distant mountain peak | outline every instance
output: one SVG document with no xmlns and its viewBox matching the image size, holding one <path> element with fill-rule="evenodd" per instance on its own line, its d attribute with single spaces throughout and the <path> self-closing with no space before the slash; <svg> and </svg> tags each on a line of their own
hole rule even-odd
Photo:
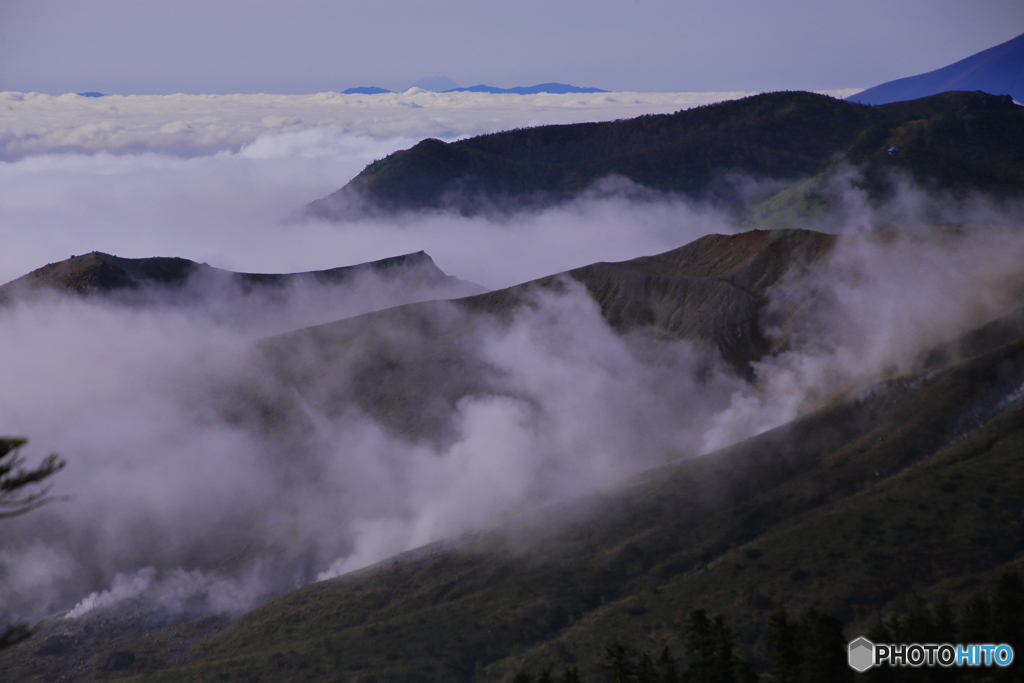
<svg viewBox="0 0 1024 683">
<path fill-rule="evenodd" d="M 420 79 L 408 87 L 413 88 L 419 88 L 423 90 L 438 92 L 443 92 L 453 90 L 461 87 L 458 83 L 444 76 L 434 76 Z"/>
<path fill-rule="evenodd" d="M 306 280 L 322 284 L 340 284 L 361 273 L 373 272 L 385 278 L 400 274 L 438 283 L 453 280 L 436 266 L 430 256 L 423 251 L 387 258 L 372 262 L 326 270 L 284 274 L 241 273 L 223 270 L 182 258 L 173 257 L 125 258 L 95 251 L 41 267 L 0 287 L 0 303 L 48 291 L 83 296 L 100 296 L 149 290 L 174 291 L 183 289 L 194 276 L 210 277 L 234 282 L 244 291 L 268 287 L 280 287 L 295 281 Z"/>
<path fill-rule="evenodd" d="M 916 99 L 948 91 L 981 91 L 995 95 L 1011 95 L 1014 100 L 1024 103 L 1024 33 L 1015 38 L 944 67 L 930 72 L 886 82 L 851 96 L 847 100 L 863 104 L 879 104 Z"/>
<path fill-rule="evenodd" d="M 393 91 L 373 86 L 361 86 L 359 87 L 353 87 L 345 90 L 340 94 L 361 94 L 368 95 L 393 93 Z"/>
</svg>

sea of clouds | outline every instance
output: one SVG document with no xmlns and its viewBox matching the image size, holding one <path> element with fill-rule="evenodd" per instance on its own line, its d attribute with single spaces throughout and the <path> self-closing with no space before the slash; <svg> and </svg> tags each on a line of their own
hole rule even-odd
<svg viewBox="0 0 1024 683">
<path fill-rule="evenodd" d="M 884 212 L 870 206 L 855 186 L 855 174 L 842 182 L 840 210 L 816 226 L 857 235 L 828 263 L 813 288 L 832 304 L 802 321 L 802 344 L 759 365 L 756 383 L 743 383 L 697 345 L 625 337 L 612 333 L 584 290 L 544 297 L 504 325 L 483 326 L 466 339 L 468 353 L 497 377 L 491 391 L 467 396 L 452 408 L 449 437 L 439 441 L 397 433 L 355 404 L 331 411 L 272 374 L 254 348 L 259 335 L 450 294 L 438 289 L 396 287 L 370 277 L 319 299 L 297 292 L 279 326 L 243 326 L 185 307 L 123 307 L 95 301 L 48 299 L 0 310 L 0 433 L 29 436 L 29 462 L 56 450 L 69 464 L 55 479 L 54 493 L 68 498 L 5 523 L 0 556 L 0 617 L 16 619 L 85 614 L 129 600 L 144 600 L 174 614 L 239 613 L 276 593 L 373 563 L 397 552 L 509 521 L 520 511 L 603 489 L 631 473 L 673 458 L 703 454 L 788 421 L 833 394 L 917 368 L 926 348 L 1005 311 L 1020 295 L 1022 241 L 1013 215 L 979 198 L 945 204 L 907 183 Z M 371 161 L 432 135 L 447 139 L 519 126 L 630 116 L 721 100 L 724 94 L 446 95 L 413 91 L 394 96 L 192 96 L 97 98 L 0 93 L 0 136 L 8 160 L 0 161 L 0 281 L 8 281 L 46 263 L 97 250 L 125 257 L 178 256 L 241 272 L 291 272 L 325 269 L 423 250 L 447 273 L 492 289 L 599 261 L 615 261 L 671 250 L 704 235 L 737 231 L 731 216 L 675 196 L 635 201 L 615 192 L 596 191 L 562 206 L 495 220 L 436 212 L 334 223 L 298 216 L 297 209 L 343 185 Z M 252 394 L 276 397 L 289 404 L 286 426 L 272 429 L 254 418 Z M 971 239 L 932 239 L 926 226 L 940 216 L 948 222 L 987 226 Z M 863 236 L 896 224 L 907 227 L 906 239 L 877 240 Z"/>
<path fill-rule="evenodd" d="M 475 93 L 437 93 L 413 89 L 402 94 L 282 96 L 278 95 L 58 96 L 0 92 L 0 234 L 10 246 L 0 264 L 0 281 L 7 281 L 44 264 L 96 249 L 128 258 L 171 254 L 238 271 L 283 272 L 328 268 L 426 249 L 444 270 L 492 288 L 601 259 L 627 258 L 674 245 L 679 239 L 649 236 L 675 220 L 656 206 L 640 219 L 651 227 L 628 237 L 611 228 L 625 220 L 614 203 L 577 206 L 553 215 L 536 216 L 517 231 L 488 226 L 486 239 L 474 239 L 480 226 L 442 218 L 403 223 L 337 226 L 287 222 L 296 209 L 341 187 L 371 161 L 431 136 L 447 140 L 524 126 L 622 118 L 648 113 L 662 113 L 741 96 L 745 93 L 608 93 L 569 95 L 495 95 Z"/>
<path fill-rule="evenodd" d="M 405 92 L 373 95 L 326 93 L 303 95 L 240 94 L 236 95 L 166 95 L 85 97 L 75 94 L 54 96 L 37 93 L 0 92 L 0 159 L 11 160 L 30 155 L 58 152 L 155 152 L 191 156 L 238 150 L 265 134 L 324 128 L 378 139 L 435 137 L 446 139 L 490 133 L 518 127 L 627 118 L 649 113 L 666 113 L 752 94 L 740 92 L 536 94 L 439 93 L 413 88 Z"/>
</svg>

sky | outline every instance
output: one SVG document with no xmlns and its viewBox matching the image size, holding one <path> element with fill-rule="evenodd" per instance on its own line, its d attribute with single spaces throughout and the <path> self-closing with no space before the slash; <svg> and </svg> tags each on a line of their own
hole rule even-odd
<svg viewBox="0 0 1024 683">
<path fill-rule="evenodd" d="M 870 87 L 886 81 L 936 69 L 1024 33 L 1024 4 L 1016 0 L 867 0 L 856 2 L 725 0 L 522 0 L 516 3 L 473 0 L 146 0 L 0 0 L 0 91 L 57 93 L 93 91 L 118 94 L 227 93 L 315 93 L 371 85 L 399 91 L 425 76 L 446 76 L 465 86 L 480 84 L 507 87 L 555 81 L 616 91 L 653 92 L 811 90 Z"/>
</svg>

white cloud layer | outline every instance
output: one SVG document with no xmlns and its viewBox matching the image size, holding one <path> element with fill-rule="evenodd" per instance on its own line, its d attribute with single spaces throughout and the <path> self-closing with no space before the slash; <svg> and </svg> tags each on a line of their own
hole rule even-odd
<svg viewBox="0 0 1024 683">
<path fill-rule="evenodd" d="M 710 231 L 729 230 L 715 215 L 673 200 L 636 205 L 611 197 L 586 199 L 546 212 L 525 214 L 501 223 L 441 213 L 339 224 L 292 218 L 298 208 L 341 187 L 371 160 L 416 142 L 414 138 L 376 139 L 327 127 L 264 135 L 238 152 L 186 158 L 153 153 L 118 155 L 55 154 L 30 157 L 14 162 L 0 162 L 0 236 L 7 246 L 0 267 L 0 281 L 6 282 L 45 264 L 96 250 L 124 257 L 177 256 L 231 270 L 250 272 L 288 272 L 327 269 L 425 249 L 446 272 L 493 289 L 600 260 L 620 260 L 673 248 Z"/>
<path fill-rule="evenodd" d="M 172 95 L 85 97 L 74 94 L 54 96 L 35 93 L 0 92 L 0 159 L 13 160 L 27 155 L 55 152 L 127 152 L 150 151 L 189 156 L 239 149 L 266 133 L 329 127 L 341 132 L 376 138 L 457 138 L 528 126 L 626 118 L 649 113 L 665 113 L 752 94 L 739 92 L 498 95 L 482 93 L 434 93 L 413 88 L 403 93 L 372 95 L 346 95 L 330 92 L 308 95 Z"/>
</svg>

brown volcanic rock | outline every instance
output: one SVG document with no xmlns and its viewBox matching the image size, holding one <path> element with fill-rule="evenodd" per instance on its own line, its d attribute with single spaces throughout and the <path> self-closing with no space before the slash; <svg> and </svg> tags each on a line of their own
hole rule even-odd
<svg viewBox="0 0 1024 683">
<path fill-rule="evenodd" d="M 781 278 L 797 269 L 804 269 L 832 251 L 837 236 L 802 230 L 778 231 L 754 231 L 731 236 L 709 235 L 677 250 L 616 264 L 602 264 L 572 271 L 571 275 L 585 285 L 600 305 L 605 316 L 615 328 L 624 329 L 649 324 L 677 338 L 702 340 L 714 346 L 725 360 L 743 374 L 748 374 L 750 362 L 760 358 L 773 349 L 765 333 L 764 309 Z"/>
<path fill-rule="evenodd" d="M 731 235 L 709 235 L 677 249 L 662 254 L 613 263 L 599 263 L 575 269 L 565 274 L 584 285 L 600 307 L 604 317 L 613 328 L 621 332 L 648 327 L 678 339 L 698 340 L 713 346 L 741 375 L 749 375 L 749 364 L 778 347 L 766 337 L 765 308 L 783 275 L 805 269 L 831 252 L 838 238 L 834 235 L 794 229 L 773 231 L 754 231 Z M 537 287 L 554 288 L 561 276 L 552 276 L 529 283 L 460 300 L 471 309 L 499 313 L 522 303 L 524 294 Z"/>
<path fill-rule="evenodd" d="M 396 307 L 272 337 L 261 343 L 261 352 L 281 385 L 293 387 L 309 402 L 329 414 L 337 414 L 353 404 L 402 435 L 444 439 L 458 402 L 465 396 L 502 392 L 500 374 L 479 356 L 474 339 L 483 326 L 507 321 L 524 306 L 536 306 L 536 293 L 565 291 L 568 277 L 584 286 L 599 306 L 605 320 L 618 332 L 642 332 L 656 337 L 700 342 L 717 352 L 741 376 L 752 378 L 750 363 L 778 348 L 785 340 L 768 340 L 767 306 L 783 277 L 796 274 L 831 253 L 836 236 L 802 230 L 754 231 L 731 236 L 711 235 L 663 254 L 616 263 L 599 263 L 501 290 L 450 301 L 433 301 Z M 261 415 L 281 409 L 263 407 L 258 411 Z M 292 400 L 266 397 L 272 403 Z"/>
</svg>

